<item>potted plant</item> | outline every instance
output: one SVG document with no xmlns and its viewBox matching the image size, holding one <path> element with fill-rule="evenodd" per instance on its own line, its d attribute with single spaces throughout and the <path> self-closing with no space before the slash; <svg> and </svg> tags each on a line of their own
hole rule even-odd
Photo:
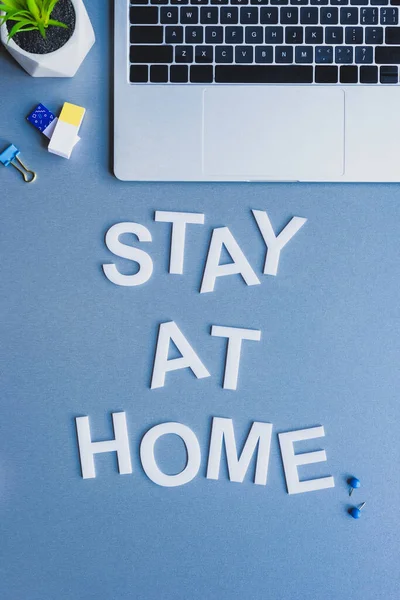
<svg viewBox="0 0 400 600">
<path fill-rule="evenodd" d="M 8 51 L 15 59 L 32 77 L 73 77 L 95 40 L 93 28 L 82 0 L 0 0 L 0 32 L 1 40 Z"/>
</svg>

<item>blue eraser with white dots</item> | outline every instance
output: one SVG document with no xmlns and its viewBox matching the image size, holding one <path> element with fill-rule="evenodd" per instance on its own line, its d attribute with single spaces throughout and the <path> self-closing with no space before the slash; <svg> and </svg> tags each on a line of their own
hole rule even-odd
<svg viewBox="0 0 400 600">
<path fill-rule="evenodd" d="M 51 136 L 58 118 L 46 107 L 42 104 L 38 104 L 35 108 L 26 118 L 31 124 L 49 138 L 51 138 Z"/>
</svg>

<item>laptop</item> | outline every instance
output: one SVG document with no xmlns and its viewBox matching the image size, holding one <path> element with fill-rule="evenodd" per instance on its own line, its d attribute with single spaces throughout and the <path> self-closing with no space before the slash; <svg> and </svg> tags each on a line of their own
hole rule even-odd
<svg viewBox="0 0 400 600">
<path fill-rule="evenodd" d="M 130 181 L 270 181 L 336 182 L 400 182 L 400 93 L 399 80 L 400 46 L 399 0 L 115 0 L 114 139 L 114 172 L 119 179 Z"/>
</svg>

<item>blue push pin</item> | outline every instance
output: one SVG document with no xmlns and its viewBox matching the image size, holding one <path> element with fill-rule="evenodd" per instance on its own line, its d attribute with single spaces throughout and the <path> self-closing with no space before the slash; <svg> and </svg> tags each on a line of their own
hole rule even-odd
<svg viewBox="0 0 400 600">
<path fill-rule="evenodd" d="M 355 519 L 359 519 L 361 516 L 361 511 L 365 505 L 366 503 L 367 502 L 363 502 L 357 507 L 353 507 L 350 509 L 349 510 L 349 514 Z"/>
<path fill-rule="evenodd" d="M 354 490 L 361 487 L 361 483 L 359 479 L 355 477 L 352 477 L 348 479 L 348 483 L 350 487 L 349 494 L 349 496 L 351 496 Z"/>
</svg>

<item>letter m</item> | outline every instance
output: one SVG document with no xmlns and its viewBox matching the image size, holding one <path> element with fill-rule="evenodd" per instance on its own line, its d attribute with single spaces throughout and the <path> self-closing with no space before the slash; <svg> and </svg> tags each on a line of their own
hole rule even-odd
<svg viewBox="0 0 400 600">
<path fill-rule="evenodd" d="M 254 484 L 265 485 L 267 481 L 267 477 L 269 460 L 272 430 L 272 423 L 253 422 L 243 446 L 242 451 L 239 458 L 237 451 L 232 419 L 215 417 L 213 420 L 212 427 L 207 472 L 207 479 L 219 480 L 219 474 L 223 443 L 225 444 L 225 448 L 229 477 L 230 481 L 242 483 L 250 465 L 253 456 L 257 448 Z"/>
</svg>

